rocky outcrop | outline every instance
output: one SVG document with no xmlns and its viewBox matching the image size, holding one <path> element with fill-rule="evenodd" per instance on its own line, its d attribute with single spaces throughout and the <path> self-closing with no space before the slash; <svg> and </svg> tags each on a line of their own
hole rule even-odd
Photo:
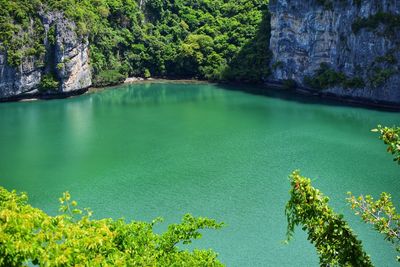
<svg viewBox="0 0 400 267">
<path fill-rule="evenodd" d="M 351 0 L 347 1 L 333 0 L 270 0 L 271 30 L 270 48 L 273 53 L 272 72 L 272 80 L 280 82 L 287 80 L 293 80 L 302 87 L 310 87 L 306 80 L 316 76 L 322 65 L 329 67 L 333 73 L 339 74 L 346 79 L 354 81 L 355 77 L 359 83 L 348 86 L 344 83 L 330 84 L 321 92 L 341 96 L 350 97 L 372 101 L 400 104 L 400 32 L 398 23 L 400 18 L 400 2 L 396 0 Z"/>
<path fill-rule="evenodd" d="M 92 77 L 89 62 L 89 46 L 87 38 L 82 37 L 77 34 L 75 23 L 65 18 L 61 12 L 51 12 L 49 13 L 39 12 L 45 32 L 44 42 L 45 50 L 45 56 L 39 57 L 32 56 L 24 57 L 20 65 L 15 67 L 8 64 L 6 52 L 0 51 L 0 98 L 11 98 L 34 94 L 57 94 L 75 91 L 90 87 L 92 82 Z M 51 74 L 59 83 L 59 87 L 49 92 L 39 92 L 39 87 L 42 79 L 45 74 Z"/>
<path fill-rule="evenodd" d="M 35 91 L 35 90 L 39 85 L 42 73 L 41 69 L 36 66 L 37 59 L 34 56 L 26 57 L 22 60 L 22 64 L 16 67 L 11 67 L 7 62 L 7 57 L 5 53 L 0 52 L 0 98 L 5 98 L 23 94 L 29 92 Z"/>
<path fill-rule="evenodd" d="M 49 32 L 50 27 L 54 27 L 55 44 L 51 44 L 46 39 L 46 45 L 50 51 L 49 56 L 54 55 L 54 58 L 49 60 L 50 61 L 54 60 L 55 69 L 54 70 L 60 81 L 60 91 L 67 92 L 89 87 L 92 79 L 89 63 L 89 44 L 87 38 L 85 38 L 78 36 L 75 23 L 64 18 L 63 14 L 59 12 L 55 12 L 43 15 L 43 22 L 46 32 Z"/>
</svg>

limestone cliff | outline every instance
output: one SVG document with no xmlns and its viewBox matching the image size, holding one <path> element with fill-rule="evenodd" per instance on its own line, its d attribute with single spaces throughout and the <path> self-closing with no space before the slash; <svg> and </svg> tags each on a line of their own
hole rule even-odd
<svg viewBox="0 0 400 267">
<path fill-rule="evenodd" d="M 91 86 L 92 78 L 89 63 L 89 46 L 87 38 L 82 37 L 77 34 L 75 23 L 65 18 L 61 12 L 41 12 L 39 14 L 44 30 L 44 35 L 43 44 L 45 48 L 45 52 L 43 56 L 29 56 L 23 57 L 21 63 L 17 66 L 11 66 L 7 60 L 7 55 L 4 51 L 0 51 L 0 99 L 11 98 L 29 94 L 38 94 L 41 81 L 46 74 L 52 74 L 58 82 L 59 86 L 54 90 L 47 92 L 41 91 L 40 94 L 56 94 L 74 91 L 86 88 Z M 31 29 L 23 34 L 33 34 L 35 30 Z"/>
<path fill-rule="evenodd" d="M 329 70 L 323 78 L 329 80 L 329 75 L 342 80 L 334 84 L 331 80 L 321 92 L 373 101 L 400 104 L 400 74 L 399 70 L 400 58 L 400 0 L 351 0 L 347 1 L 333 0 L 270 0 L 271 22 L 271 33 L 270 48 L 273 54 L 272 71 L 272 80 L 277 81 L 294 80 L 299 86 L 311 88 L 308 81 L 322 73 L 321 66 Z"/>
</svg>

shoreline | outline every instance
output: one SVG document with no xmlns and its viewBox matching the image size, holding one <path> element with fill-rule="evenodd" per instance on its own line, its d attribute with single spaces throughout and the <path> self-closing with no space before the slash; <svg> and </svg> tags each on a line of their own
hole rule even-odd
<svg viewBox="0 0 400 267">
<path fill-rule="evenodd" d="M 346 96 L 342 96 L 327 92 L 319 91 L 301 87 L 287 89 L 282 83 L 276 82 L 266 81 L 262 83 L 230 82 L 216 82 L 204 80 L 192 79 L 178 79 L 156 78 L 144 79 L 142 78 L 123 82 L 119 84 L 103 87 L 95 87 L 93 86 L 68 92 L 52 93 L 48 94 L 38 93 L 27 93 L 6 98 L 0 98 L 0 102 L 29 102 L 43 100 L 63 99 L 99 92 L 105 90 L 114 89 L 118 87 L 136 84 L 157 83 L 174 84 L 172 83 L 183 84 L 210 84 L 230 86 L 235 90 L 259 95 L 270 96 L 275 93 L 286 95 L 282 97 L 288 99 L 293 99 L 297 97 L 306 97 L 305 102 L 319 102 L 316 100 L 322 100 L 319 104 L 343 105 L 366 108 L 385 111 L 400 112 L 400 104 L 391 102 L 368 100 L 370 99 Z"/>
<path fill-rule="evenodd" d="M 188 79 L 175 79 L 155 78 L 149 78 L 151 79 L 146 79 L 127 82 L 120 83 L 120 84 L 103 87 L 92 87 L 88 88 L 87 92 L 85 92 L 86 94 L 93 93 L 105 90 L 111 89 L 115 89 L 116 87 L 127 86 L 135 84 L 157 83 L 164 83 L 166 84 L 171 83 L 192 84 L 218 84 L 213 82 L 204 80 Z"/>
</svg>

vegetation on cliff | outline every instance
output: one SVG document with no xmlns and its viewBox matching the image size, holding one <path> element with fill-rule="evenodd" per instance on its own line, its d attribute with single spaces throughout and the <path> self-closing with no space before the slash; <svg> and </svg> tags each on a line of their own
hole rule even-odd
<svg viewBox="0 0 400 267">
<path fill-rule="evenodd" d="M 365 86 L 364 80 L 360 77 L 356 77 L 350 78 L 345 73 L 336 71 L 331 68 L 328 64 L 322 63 L 319 68 L 313 76 L 306 76 L 304 79 L 304 83 L 308 86 L 314 89 L 325 89 L 336 86 L 341 86 L 345 88 L 361 88 Z"/>
<path fill-rule="evenodd" d="M 358 33 L 362 29 L 366 29 L 371 31 L 376 30 L 379 26 L 383 26 L 383 30 L 382 33 L 388 37 L 396 38 L 396 33 L 399 29 L 400 25 L 400 15 L 386 12 L 379 12 L 375 14 L 368 17 L 360 17 L 356 19 L 352 25 L 352 29 L 354 33 Z"/>
</svg>

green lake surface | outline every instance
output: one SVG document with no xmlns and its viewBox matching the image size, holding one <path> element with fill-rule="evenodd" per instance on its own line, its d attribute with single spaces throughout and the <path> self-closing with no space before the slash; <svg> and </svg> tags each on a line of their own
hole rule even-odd
<svg viewBox="0 0 400 267">
<path fill-rule="evenodd" d="M 300 169 L 302 174 L 313 179 L 313 184 L 329 196 L 335 211 L 342 213 L 363 242 L 365 249 L 371 256 L 376 266 L 398 266 L 395 259 L 396 253 L 390 244 L 353 214 L 345 200 L 347 191 L 378 196 L 381 191 L 392 192 L 395 204 L 400 208 L 400 167 L 395 164 L 376 134 L 369 131 L 378 124 L 389 125 L 400 124 L 400 114 L 331 104 L 319 104 L 315 101 L 273 92 L 269 97 L 236 91 L 224 86 L 208 84 L 147 83 L 118 87 L 63 100 L 10 103 L 0 103 L 0 186 L 27 192 L 32 205 L 54 215 L 58 209 L 58 197 L 67 189 L 82 207 L 92 207 L 97 218 L 110 217 L 143 220 L 149 221 L 159 216 L 165 217 L 165 222 L 156 229 L 162 231 L 167 223 L 178 222 L 185 213 L 214 218 L 227 224 L 222 230 L 205 230 L 202 238 L 187 248 L 211 248 L 219 253 L 219 259 L 229 266 L 318 266 L 318 257 L 313 246 L 307 241 L 305 233 L 298 227 L 293 241 L 285 246 L 286 221 L 283 210 L 289 197 L 288 175 L 295 169 Z"/>
</svg>

